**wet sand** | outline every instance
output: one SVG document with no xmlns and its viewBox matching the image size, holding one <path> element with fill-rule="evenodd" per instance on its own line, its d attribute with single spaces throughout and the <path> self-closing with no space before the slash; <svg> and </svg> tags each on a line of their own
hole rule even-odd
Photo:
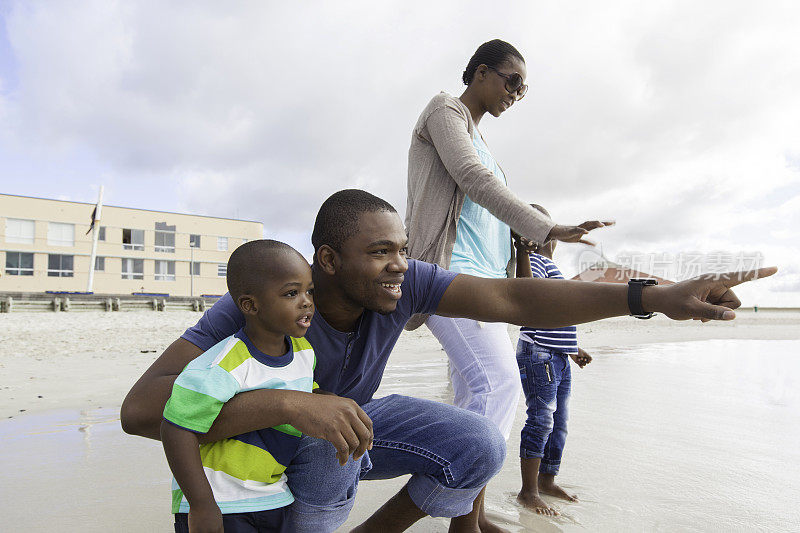
<svg viewBox="0 0 800 533">
<path fill-rule="evenodd" d="M 792 531 L 800 526 L 800 457 L 800 313 L 752 313 L 740 312 L 737 321 L 722 324 L 674 323 L 660 317 L 645 323 L 625 318 L 579 327 L 579 339 L 596 360 L 582 371 L 574 366 L 569 435 L 559 482 L 582 498 L 571 504 L 549 499 L 563 514 L 557 518 L 543 518 L 520 507 L 513 499 L 519 486 L 518 434 L 524 419 L 524 404 L 519 406 L 504 469 L 490 484 L 487 499 L 488 514 L 513 531 L 728 530 Z M 0 319 L 2 342 L 0 353 L 0 435 L 4 481 L 0 490 L 0 515 L 8 531 L 170 531 L 169 474 L 159 443 L 126 435 L 119 429 L 118 406 L 133 381 L 171 341 L 200 315 L 193 312 L 167 313 L 10 314 Z M 401 336 L 377 396 L 400 393 L 448 402 L 445 355 L 424 328 Z M 344 530 L 364 519 L 405 483 L 403 479 L 362 483 L 354 511 Z M 447 531 L 447 520 L 428 518 L 418 523 L 412 531 Z"/>
</svg>

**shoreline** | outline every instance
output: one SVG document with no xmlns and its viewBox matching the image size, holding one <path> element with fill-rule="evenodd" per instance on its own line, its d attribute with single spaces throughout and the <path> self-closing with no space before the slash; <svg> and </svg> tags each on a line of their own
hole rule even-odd
<svg viewBox="0 0 800 533">
<path fill-rule="evenodd" d="M 46 324 L 63 323 L 50 337 L 41 337 L 36 341 L 26 341 L 24 336 L 3 340 L 0 355 L 0 372 L 18 379 L 0 383 L 0 420 L 56 409 L 105 408 L 118 409 L 131 386 L 172 341 L 202 315 L 195 312 L 157 313 L 145 312 L 117 314 L 104 312 L 72 314 L 18 314 L 4 316 L 8 330 L 22 329 L 37 330 L 36 323 Z M 629 317 L 617 317 L 578 326 L 579 344 L 588 351 L 597 350 L 600 357 L 612 354 L 615 346 L 625 346 L 721 339 L 800 340 L 800 311 L 740 311 L 735 320 L 723 322 L 672 321 L 660 315 L 648 320 L 639 320 Z M 420 356 L 419 349 L 407 349 L 408 344 L 423 344 L 432 357 L 440 351 L 442 362 L 446 361 L 445 355 L 426 327 L 410 332 L 403 332 L 386 368 Z M 85 333 L 87 345 L 85 350 L 69 354 L 58 353 L 57 347 L 64 342 L 61 333 L 74 333 L 74 328 L 85 326 L 86 318 L 91 318 L 96 330 Z M 509 326 L 511 341 L 515 343 L 519 327 Z M 94 337 L 102 336 L 109 332 L 114 337 L 93 344 Z M 133 321 L 133 327 L 119 332 L 119 324 Z M 153 328 L 153 319 L 162 320 L 167 324 Z M 137 330 L 137 325 L 150 325 L 150 331 Z M 54 344 L 57 348 L 48 354 L 46 348 Z"/>
</svg>

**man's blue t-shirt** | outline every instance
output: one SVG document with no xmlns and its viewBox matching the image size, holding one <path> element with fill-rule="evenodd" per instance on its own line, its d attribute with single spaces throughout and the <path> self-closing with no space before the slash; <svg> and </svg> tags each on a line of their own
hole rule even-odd
<svg viewBox="0 0 800 533">
<path fill-rule="evenodd" d="M 329 325 L 319 312 L 315 312 L 306 337 L 314 349 L 317 360 L 314 377 L 321 389 L 355 400 L 360 405 L 371 400 L 380 383 L 388 358 L 408 319 L 416 313 L 430 314 L 434 313 L 444 292 L 457 274 L 430 263 L 408 259 L 409 266 L 401 286 L 402 294 L 395 311 L 385 315 L 368 310 L 364 311 L 353 332 L 340 332 Z M 235 333 L 245 325 L 244 318 L 228 293 L 203 315 L 196 325 L 186 330 L 182 337 L 203 350 L 207 350 L 221 340 Z"/>
</svg>

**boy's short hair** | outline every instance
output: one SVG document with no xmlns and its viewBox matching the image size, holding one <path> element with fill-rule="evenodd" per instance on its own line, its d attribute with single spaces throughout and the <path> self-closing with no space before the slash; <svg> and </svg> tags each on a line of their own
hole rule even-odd
<svg viewBox="0 0 800 533">
<path fill-rule="evenodd" d="M 345 189 L 335 193 L 323 202 L 317 215 L 312 235 L 312 244 L 316 253 L 322 245 L 327 245 L 339 252 L 344 242 L 357 233 L 359 229 L 358 224 L 361 214 L 368 212 L 376 212 L 381 211 L 396 212 L 395 208 L 384 200 L 363 190 L 355 189 Z"/>
<path fill-rule="evenodd" d="M 301 255 L 294 248 L 287 244 L 279 241 L 268 239 L 260 239 L 246 242 L 234 250 L 228 261 L 226 279 L 228 290 L 235 303 L 240 295 L 257 293 L 264 282 L 275 268 L 276 261 L 280 261 L 285 254 L 292 254 Z"/>
</svg>

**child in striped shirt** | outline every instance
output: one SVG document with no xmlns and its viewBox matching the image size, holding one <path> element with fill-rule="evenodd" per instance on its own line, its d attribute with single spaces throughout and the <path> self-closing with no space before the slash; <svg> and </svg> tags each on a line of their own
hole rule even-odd
<svg viewBox="0 0 800 533">
<path fill-rule="evenodd" d="M 527 407 L 527 419 L 521 433 L 520 455 L 521 461 L 522 487 L 517 498 L 519 502 L 541 514 L 553 516 L 560 514 L 540 497 L 541 492 L 574 502 L 577 498 L 555 484 L 555 478 L 559 469 L 567 432 L 568 403 L 571 387 L 571 374 L 568 356 L 581 368 L 592 361 L 591 356 L 577 346 L 575 326 L 551 329 L 521 328 L 517 349 L 517 360 Z M 542 247 L 515 235 L 517 254 L 516 276 L 520 278 L 528 277 L 558 279 L 564 279 L 552 259 L 556 241 L 550 241 Z M 535 204 L 531 205 L 549 216 L 544 208 Z"/>
<path fill-rule="evenodd" d="M 316 360 L 310 344 L 304 338 L 314 312 L 312 275 L 308 263 L 298 252 L 286 244 L 270 240 L 257 240 L 245 243 L 233 252 L 227 264 L 227 283 L 230 295 L 245 317 L 245 326 L 235 334 L 224 339 L 188 364 L 175 381 L 172 394 L 165 407 L 161 433 L 165 453 L 174 476 L 172 502 L 176 531 L 286 531 L 286 507 L 294 501 L 284 471 L 298 448 L 301 432 L 286 424 L 200 445 L 197 435 L 207 433 L 225 403 L 238 392 L 256 389 L 286 389 L 310 392 L 314 389 L 313 374 Z"/>
</svg>

